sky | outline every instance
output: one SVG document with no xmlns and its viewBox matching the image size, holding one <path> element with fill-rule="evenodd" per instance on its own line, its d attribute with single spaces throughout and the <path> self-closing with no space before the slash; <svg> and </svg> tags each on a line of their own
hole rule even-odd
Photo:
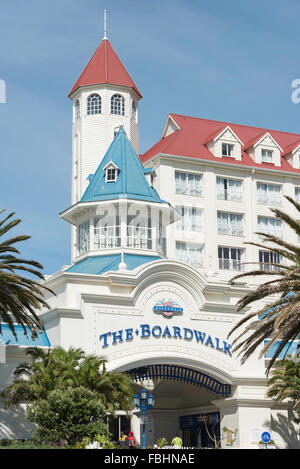
<svg viewBox="0 0 300 469">
<path fill-rule="evenodd" d="M 107 34 L 110 42 L 143 95 L 139 108 L 140 154 L 144 152 L 159 140 L 169 112 L 278 130 L 300 133 L 300 105 L 292 101 L 292 81 L 300 79 L 299 56 L 300 30 L 299 26 L 300 0 L 124 0 L 0 0 L 0 83 L 6 87 L 5 104 L 0 90 L 0 209 L 6 209 L 6 213 L 14 212 L 22 221 L 10 235 L 28 234 L 32 238 L 19 246 L 23 258 L 38 260 L 44 267 L 43 272 L 48 275 L 70 263 L 70 226 L 58 215 L 71 204 L 71 129 L 72 105 L 67 95 L 103 37 L 103 11 L 107 9 Z"/>
</svg>

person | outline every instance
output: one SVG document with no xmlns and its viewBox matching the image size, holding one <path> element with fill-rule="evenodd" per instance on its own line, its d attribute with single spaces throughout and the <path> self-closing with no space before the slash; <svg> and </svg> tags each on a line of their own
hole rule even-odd
<svg viewBox="0 0 300 469">
<path fill-rule="evenodd" d="M 134 449 L 135 445 L 135 439 L 133 435 L 133 432 L 130 431 L 129 433 L 128 440 L 128 445 L 129 447 L 133 447 Z"/>
<path fill-rule="evenodd" d="M 128 439 L 127 435 L 122 432 L 120 434 L 119 440 L 120 446 L 127 446 L 128 444 Z"/>
<path fill-rule="evenodd" d="M 181 438 L 180 437 L 178 433 L 176 433 L 176 435 L 173 439 L 171 443 L 171 446 L 175 448 L 181 448 L 183 443 Z"/>
</svg>

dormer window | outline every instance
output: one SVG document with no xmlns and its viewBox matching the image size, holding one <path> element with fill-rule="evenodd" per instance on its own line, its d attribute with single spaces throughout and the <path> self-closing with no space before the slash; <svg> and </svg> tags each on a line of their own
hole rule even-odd
<svg viewBox="0 0 300 469">
<path fill-rule="evenodd" d="M 264 162 L 268 163 L 272 163 L 273 162 L 273 158 L 272 156 L 273 152 L 272 150 L 262 149 L 261 152 L 261 160 L 264 164 Z"/>
<path fill-rule="evenodd" d="M 115 182 L 117 177 L 117 170 L 114 168 L 109 168 L 111 169 L 107 169 L 106 176 L 106 182 Z"/>
<path fill-rule="evenodd" d="M 233 157 L 233 155 L 234 145 L 232 144 L 222 143 L 222 156 L 225 157 Z"/>
<path fill-rule="evenodd" d="M 105 172 L 105 181 L 106 183 L 115 182 L 117 181 L 118 173 L 119 169 L 113 162 L 109 162 L 104 168 Z"/>
<path fill-rule="evenodd" d="M 220 158 L 228 157 L 237 160 L 241 160 L 242 156 L 242 149 L 243 143 L 234 131 L 227 124 L 227 126 L 217 130 L 207 138 L 206 143 L 208 149 L 212 152 L 215 157 Z"/>
</svg>

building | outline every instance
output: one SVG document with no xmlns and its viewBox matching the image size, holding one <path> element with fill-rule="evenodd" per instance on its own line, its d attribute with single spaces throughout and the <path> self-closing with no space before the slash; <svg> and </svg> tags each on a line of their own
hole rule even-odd
<svg viewBox="0 0 300 469">
<path fill-rule="evenodd" d="M 286 404 L 278 404 L 266 397 L 265 360 L 258 360 L 258 351 L 242 366 L 227 337 L 233 326 L 241 317 L 235 306 L 239 298 L 255 287 L 254 279 L 229 285 L 228 280 L 248 262 L 258 262 L 262 265 L 270 263 L 270 251 L 244 245 L 245 241 L 258 241 L 255 231 L 269 231 L 285 237 L 292 237 L 271 213 L 270 206 L 287 208 L 284 194 L 300 198 L 300 135 L 173 114 L 169 115 L 160 140 L 142 156 L 138 151 L 138 105 L 142 95 L 105 36 L 69 94 L 73 110 L 72 191 L 71 206 L 61 213 L 61 217 L 72 226 L 72 263 L 46 279 L 47 286 L 56 292 L 56 297 L 45 297 L 52 308 L 41 315 L 46 332 L 37 346 L 82 347 L 86 352 L 107 357 L 109 369 L 130 373 L 137 389 L 143 385 L 152 390 L 156 406 L 148 412 L 147 441 L 152 445 L 161 435 L 170 440 L 176 431 L 181 432 L 186 446 L 212 446 L 209 434 L 212 430 L 224 436 L 223 428 L 238 432 L 234 443 L 228 434 L 221 440 L 224 448 L 256 448 L 262 431 L 269 430 L 278 447 L 297 447 L 297 431 L 291 420 L 290 410 Z M 6 353 L 2 385 L 8 381 L 15 365 L 23 358 L 27 342 L 14 343 L 7 330 L 4 340 Z M 140 442 L 141 414 L 135 410 L 129 418 L 121 411 L 116 431 L 131 428 Z M 3 415 L 2 435 L 21 437 L 27 434 L 17 417 Z"/>
</svg>

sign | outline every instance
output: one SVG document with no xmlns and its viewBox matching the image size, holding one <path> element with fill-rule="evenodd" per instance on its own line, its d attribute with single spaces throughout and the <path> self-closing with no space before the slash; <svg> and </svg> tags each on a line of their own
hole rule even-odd
<svg viewBox="0 0 300 469">
<path fill-rule="evenodd" d="M 138 327 L 123 329 L 115 331 L 109 331 L 100 335 L 99 340 L 102 344 L 102 348 L 108 348 L 108 347 L 126 343 L 130 343 L 136 340 L 143 340 L 153 338 L 157 340 L 164 341 L 170 340 L 174 341 L 191 342 L 216 350 L 232 357 L 231 345 L 224 340 L 218 338 L 209 333 L 193 329 L 175 326 L 164 326 L 144 324 L 140 324 Z"/>
<path fill-rule="evenodd" d="M 163 299 L 156 303 L 156 304 L 153 308 L 154 313 L 155 312 L 160 312 L 167 318 L 172 318 L 174 314 L 178 314 L 183 313 L 183 308 L 182 308 L 176 303 L 172 300 L 167 300 Z"/>
<path fill-rule="evenodd" d="M 271 436 L 269 432 L 263 432 L 261 436 L 262 441 L 266 444 L 270 442 L 271 438 Z"/>
</svg>

